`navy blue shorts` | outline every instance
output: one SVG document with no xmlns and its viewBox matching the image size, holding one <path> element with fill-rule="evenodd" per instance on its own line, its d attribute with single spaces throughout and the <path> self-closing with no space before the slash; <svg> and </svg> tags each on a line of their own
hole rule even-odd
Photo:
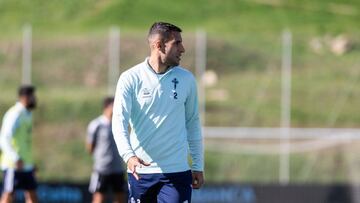
<svg viewBox="0 0 360 203">
<path fill-rule="evenodd" d="M 140 174 L 140 179 L 136 180 L 134 176 L 130 173 L 128 173 L 129 193 L 129 203 L 190 203 L 191 199 L 192 187 L 191 188 L 192 180 L 192 174 L 190 170 L 189 171 L 174 173 L 152 174 Z"/>
<path fill-rule="evenodd" d="M 3 191 L 6 192 L 13 192 L 13 191 L 18 189 L 27 190 L 35 190 L 37 186 L 37 183 L 34 175 L 34 171 L 33 170 L 29 171 L 16 171 L 13 169 L 8 169 L 3 171 Z"/>
</svg>

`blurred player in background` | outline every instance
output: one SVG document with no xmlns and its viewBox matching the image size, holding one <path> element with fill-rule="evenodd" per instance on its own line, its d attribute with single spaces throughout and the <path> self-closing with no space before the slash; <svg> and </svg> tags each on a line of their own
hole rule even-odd
<svg viewBox="0 0 360 203">
<path fill-rule="evenodd" d="M 36 108 L 36 103 L 35 88 L 30 85 L 24 85 L 19 88 L 18 93 L 18 102 L 6 112 L 3 119 L 0 137 L 0 143 L 2 151 L 1 166 L 4 172 L 3 179 L 3 191 L 1 199 L 1 203 L 8 203 L 13 201 L 13 194 L 15 189 L 21 189 L 25 191 L 25 199 L 27 203 L 33 203 L 37 202 L 36 190 L 37 184 L 35 177 L 35 173 L 32 154 L 32 115 L 31 111 Z"/>
<path fill-rule="evenodd" d="M 174 25 L 158 21 L 151 26 L 148 36 L 148 40 L 151 52 L 149 57 L 143 62 L 124 72 L 120 77 L 117 85 L 114 105 L 113 126 L 114 137 L 120 154 L 128 166 L 129 202 L 154 203 L 176 203 L 191 202 L 192 188 L 197 189 L 201 187 L 204 181 L 203 172 L 203 144 L 199 116 L 196 81 L 191 72 L 179 66 L 181 56 L 185 51 L 182 41 L 181 29 Z M 188 162 L 189 150 L 192 160 L 192 167 L 190 168 Z M 127 130 L 130 123 L 131 133 Z"/>
<path fill-rule="evenodd" d="M 123 162 L 118 153 L 111 129 L 111 123 L 113 104 L 114 100 L 113 97 L 108 97 L 104 99 L 103 106 L 103 114 L 92 121 L 90 123 L 88 127 L 88 132 L 86 142 L 86 148 L 93 156 L 94 163 L 93 170 L 89 186 L 89 190 L 93 195 L 93 203 L 101 203 L 105 201 L 106 193 L 112 190 L 114 198 L 114 202 L 121 203 L 125 202 L 127 185 L 125 179 Z"/>
</svg>

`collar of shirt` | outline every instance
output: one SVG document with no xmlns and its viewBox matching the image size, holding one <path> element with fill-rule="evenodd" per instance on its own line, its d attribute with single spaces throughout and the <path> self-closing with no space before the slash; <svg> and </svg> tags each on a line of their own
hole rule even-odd
<svg viewBox="0 0 360 203">
<path fill-rule="evenodd" d="M 168 75 L 172 72 L 175 67 L 171 67 L 167 69 L 165 73 L 161 73 L 161 74 L 155 72 L 151 66 L 150 67 L 149 61 L 149 57 L 146 58 L 144 63 L 146 64 L 146 70 L 156 77 L 159 81 L 167 75 Z"/>
<path fill-rule="evenodd" d="M 15 108 L 16 108 L 20 110 L 20 111 L 24 111 L 28 114 L 31 114 L 31 110 L 30 112 L 22 103 L 18 101 L 17 103 L 16 101 Z"/>
<path fill-rule="evenodd" d="M 100 118 L 101 123 L 105 124 L 106 125 L 110 125 L 111 123 L 111 122 L 105 115 L 101 115 Z"/>
</svg>

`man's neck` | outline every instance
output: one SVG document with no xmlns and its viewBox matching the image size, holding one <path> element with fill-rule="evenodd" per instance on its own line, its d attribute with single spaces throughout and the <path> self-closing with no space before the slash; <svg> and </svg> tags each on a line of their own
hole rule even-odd
<svg viewBox="0 0 360 203">
<path fill-rule="evenodd" d="M 165 73 L 169 68 L 168 66 L 162 63 L 161 62 L 160 58 L 159 58 L 155 56 L 150 56 L 148 62 L 151 68 L 152 68 L 155 73 L 160 74 Z"/>
<path fill-rule="evenodd" d="M 26 109 L 29 111 L 31 110 L 26 107 L 26 102 L 25 101 L 20 99 L 18 102 L 20 104 Z"/>
<path fill-rule="evenodd" d="M 103 116 L 110 122 L 112 118 L 113 117 L 109 114 L 105 112 L 103 112 Z"/>
</svg>

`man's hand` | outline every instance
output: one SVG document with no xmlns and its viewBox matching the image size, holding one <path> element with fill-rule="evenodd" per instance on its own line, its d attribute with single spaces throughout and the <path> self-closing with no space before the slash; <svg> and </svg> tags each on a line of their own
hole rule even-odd
<svg viewBox="0 0 360 203">
<path fill-rule="evenodd" d="M 24 166 L 24 164 L 22 160 L 20 158 L 17 162 L 16 160 L 16 170 L 20 171 L 23 170 Z"/>
<path fill-rule="evenodd" d="M 140 167 L 145 166 L 150 166 L 150 163 L 147 163 L 145 162 L 141 159 L 135 156 L 134 156 L 130 158 L 129 159 L 127 163 L 127 166 L 128 168 L 132 173 L 136 179 L 137 180 L 141 179 L 140 178 L 140 177 L 137 172 L 136 169 L 136 167 L 142 168 Z"/>
<path fill-rule="evenodd" d="M 204 179 L 203 172 L 201 171 L 192 171 L 192 185 L 193 189 L 199 189 L 204 183 Z"/>
</svg>

